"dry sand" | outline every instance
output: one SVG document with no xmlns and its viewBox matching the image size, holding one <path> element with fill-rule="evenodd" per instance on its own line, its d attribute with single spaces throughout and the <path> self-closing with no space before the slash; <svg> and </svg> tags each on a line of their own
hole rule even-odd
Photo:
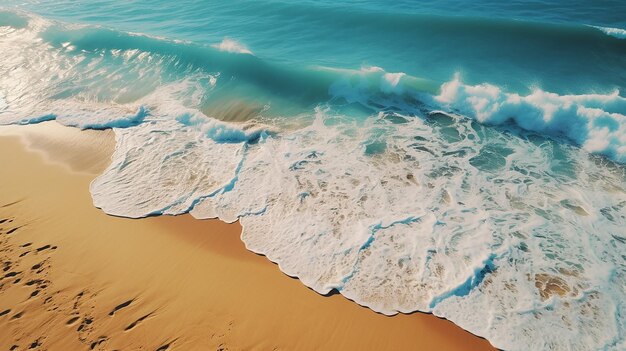
<svg viewBox="0 0 626 351">
<path fill-rule="evenodd" d="M 462 330 L 450 322 L 422 313 L 385 317 L 337 295 L 323 297 L 283 273 L 265 258 L 246 251 L 239 237 L 241 226 L 215 220 L 199 221 L 187 215 L 133 220 L 108 216 L 92 206 L 88 183 L 106 166 L 114 146 L 112 132 L 79 131 L 50 122 L 34 127 L 0 127 L 0 185 L 0 350 L 249 350 L 493 350 L 488 342 Z"/>
</svg>

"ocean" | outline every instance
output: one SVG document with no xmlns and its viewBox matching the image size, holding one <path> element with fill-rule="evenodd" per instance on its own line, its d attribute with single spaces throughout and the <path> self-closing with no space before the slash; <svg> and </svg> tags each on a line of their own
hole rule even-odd
<svg viewBox="0 0 626 351">
<path fill-rule="evenodd" d="M 29 124 L 52 120 L 81 129 L 115 129 L 116 149 L 110 166 L 90 184 L 94 205 L 109 214 L 132 218 L 190 213 L 195 217 L 242 222 L 245 247 L 277 263 L 280 269 L 321 294 L 335 292 L 383 314 L 429 312 L 448 320 L 506 350 L 626 350 L 626 19 L 624 1 L 394 1 L 371 0 L 315 1 L 137 1 L 3 0 L 0 9 L 0 124 Z"/>
</svg>

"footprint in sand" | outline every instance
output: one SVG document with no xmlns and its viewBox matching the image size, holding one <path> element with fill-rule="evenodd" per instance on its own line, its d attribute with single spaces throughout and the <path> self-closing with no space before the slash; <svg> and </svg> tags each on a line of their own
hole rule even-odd
<svg viewBox="0 0 626 351">
<path fill-rule="evenodd" d="M 36 340 L 32 343 L 31 344 L 28 349 L 35 349 L 42 345 L 41 341 L 38 339 Z"/>
<path fill-rule="evenodd" d="M 152 312 L 148 314 L 141 317 L 129 325 L 123 330 L 125 331 L 130 331 L 140 323 L 151 316 L 155 312 Z"/>
<path fill-rule="evenodd" d="M 3 266 L 3 271 L 5 271 L 5 272 L 12 268 L 12 262 L 10 261 L 5 261 L 7 262 L 3 262 L 4 268 Z"/>
<path fill-rule="evenodd" d="M 172 344 L 178 340 L 178 338 L 175 339 L 169 342 L 168 343 L 161 346 L 154 351 L 165 351 L 169 349 Z"/>
<path fill-rule="evenodd" d="M 112 316 L 119 310 L 129 306 L 129 305 L 135 301 L 135 298 L 131 299 L 118 305 L 109 313 L 109 316 Z"/>
<path fill-rule="evenodd" d="M 70 326 L 74 324 L 74 323 L 80 319 L 80 317 L 78 316 L 77 316 L 70 318 L 66 323 L 66 325 Z"/>
<path fill-rule="evenodd" d="M 100 336 L 97 340 L 93 341 L 90 345 L 90 350 L 93 350 L 98 346 L 103 343 L 104 343 L 109 340 L 109 338 L 105 336 Z"/>
<path fill-rule="evenodd" d="M 48 245 L 45 245 L 36 249 L 37 252 L 40 252 L 47 249 L 51 248 L 51 245 L 47 244 Z"/>
<path fill-rule="evenodd" d="M 22 272 L 18 272 L 12 271 L 13 272 L 6 273 L 3 278 L 4 279 L 14 277 L 21 273 Z"/>
</svg>

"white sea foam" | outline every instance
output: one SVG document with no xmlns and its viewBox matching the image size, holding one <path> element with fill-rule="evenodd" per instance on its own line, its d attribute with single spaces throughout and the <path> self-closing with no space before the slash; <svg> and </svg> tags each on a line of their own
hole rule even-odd
<svg viewBox="0 0 626 351">
<path fill-rule="evenodd" d="M 626 162 L 626 98 L 620 96 L 618 91 L 608 94 L 560 95 L 537 89 L 525 96 L 513 93 L 508 93 L 496 86 L 488 84 L 476 85 L 464 85 L 457 75 L 454 80 L 444 84 L 439 95 L 434 99 L 452 109 L 474 118 L 481 123 L 500 125 L 512 121 L 524 129 L 543 133 L 564 135 L 591 153 L 604 154 L 620 162 Z"/>
<path fill-rule="evenodd" d="M 252 55 L 253 53 L 246 46 L 241 43 L 229 38 L 224 38 L 220 43 L 211 45 L 213 47 L 219 50 L 224 52 L 244 54 L 248 54 Z"/>
<path fill-rule="evenodd" d="M 599 30 L 610 36 L 612 36 L 619 39 L 626 39 L 626 30 L 619 28 L 605 27 L 595 26 L 591 26 Z"/>
<path fill-rule="evenodd" d="M 91 185 L 94 204 L 111 214 L 129 217 L 143 217 L 149 214 L 176 214 L 188 211 L 199 196 L 215 192 L 228 182 L 237 166 L 238 156 L 244 147 L 240 144 L 218 144 L 200 134 L 181 127 L 177 122 L 153 122 L 134 128 L 127 133 L 120 130 L 116 131 L 116 150 L 108 172 L 97 178 Z M 153 174 L 154 178 L 148 182 L 137 182 L 136 174 Z M 130 192 L 134 194 L 132 199 L 127 196 Z M 162 150 L 157 153 L 151 151 L 155 149 Z M 158 188 L 164 191 L 154 191 Z"/>
<path fill-rule="evenodd" d="M 487 128 L 473 128 L 471 121 L 433 114 L 426 122 L 413 118 L 400 125 L 390 124 L 383 115 L 362 125 L 340 124 L 327 125 L 325 121 L 338 118 L 321 109 L 311 126 L 255 143 L 215 143 L 199 127 L 157 123 L 117 131 L 119 145 L 112 165 L 91 185 L 95 203 L 109 213 L 138 217 L 151 214 L 190 212 L 196 217 L 240 221 L 244 228 L 242 238 L 250 250 L 266 255 L 286 272 L 322 294 L 334 290 L 381 313 L 432 311 L 506 349 L 596 349 L 600 344 L 616 350 L 622 341 L 625 284 L 623 258 L 626 242 L 622 228 L 626 225 L 626 181 L 622 168 L 608 169 L 577 148 L 553 142 L 508 136 Z M 387 147 L 381 152 L 368 154 L 368 145 L 383 141 Z"/>
<path fill-rule="evenodd" d="M 340 69 L 324 67 L 316 67 L 320 70 L 333 72 L 339 74 L 341 78 L 334 82 L 329 88 L 329 92 L 332 96 L 345 99 L 350 102 L 357 102 L 364 103 L 369 99 L 379 94 L 387 96 L 401 96 L 406 93 L 410 94 L 423 93 L 432 93 L 438 91 L 438 85 L 429 80 L 416 77 L 409 76 L 402 72 L 387 72 L 382 68 L 374 66 L 367 66 L 358 70 Z"/>
</svg>

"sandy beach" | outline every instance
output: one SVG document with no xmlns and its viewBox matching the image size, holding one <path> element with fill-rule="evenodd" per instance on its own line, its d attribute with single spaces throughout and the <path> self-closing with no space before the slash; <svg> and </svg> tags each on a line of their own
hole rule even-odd
<svg viewBox="0 0 626 351">
<path fill-rule="evenodd" d="M 156 217 L 134 220 L 109 216 L 92 205 L 89 184 L 106 165 L 114 148 L 114 137 L 111 131 L 81 131 L 49 122 L 38 125 L 0 128 L 0 346 L 0 350 L 378 350 L 493 350 L 488 342 L 463 330 L 452 323 L 428 314 L 417 313 L 388 317 L 374 312 L 338 295 L 322 296 L 280 272 L 277 266 L 263 257 L 247 251 L 239 238 L 241 226 L 214 220 L 197 220 L 188 215 L 173 217 Z"/>
</svg>

